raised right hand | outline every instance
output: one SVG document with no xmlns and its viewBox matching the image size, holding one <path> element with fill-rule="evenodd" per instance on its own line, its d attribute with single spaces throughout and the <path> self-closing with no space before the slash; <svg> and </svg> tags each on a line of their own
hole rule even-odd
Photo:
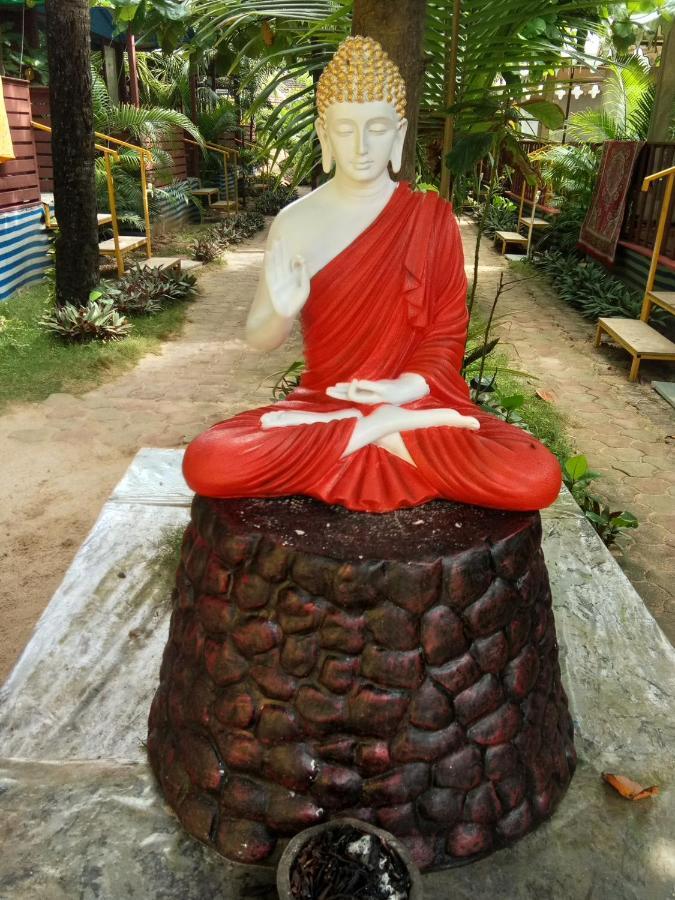
<svg viewBox="0 0 675 900">
<path fill-rule="evenodd" d="M 279 316 L 286 319 L 294 318 L 300 311 L 304 305 L 310 293 L 310 281 L 304 258 L 298 255 L 290 259 L 287 244 L 281 239 L 276 239 L 265 252 L 264 263 L 264 274 L 266 285 L 272 305 Z"/>
</svg>

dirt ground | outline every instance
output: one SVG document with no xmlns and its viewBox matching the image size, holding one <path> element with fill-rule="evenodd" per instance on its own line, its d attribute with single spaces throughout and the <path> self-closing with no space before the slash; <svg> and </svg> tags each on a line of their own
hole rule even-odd
<svg viewBox="0 0 675 900">
<path fill-rule="evenodd" d="M 256 285 L 264 240 L 264 233 L 227 253 L 226 264 L 210 266 L 200 273 L 201 295 L 190 309 L 183 335 L 162 345 L 161 353 L 145 357 L 135 369 L 78 397 L 67 394 L 54 394 L 42 403 L 18 406 L 0 418 L 0 574 L 0 684 L 6 677 L 31 634 L 32 629 L 98 515 L 102 505 L 140 447 L 182 447 L 206 427 L 244 409 L 265 403 L 270 399 L 270 377 L 299 355 L 298 341 L 274 353 L 260 354 L 248 349 L 242 339 L 245 316 Z"/>
<path fill-rule="evenodd" d="M 144 358 L 134 370 L 83 395 L 55 394 L 42 403 L 20 406 L 0 418 L 0 631 L 0 682 L 6 677 L 45 607 L 107 498 L 140 447 L 182 447 L 209 425 L 242 410 L 268 402 L 271 376 L 299 357 L 298 338 L 277 352 L 262 354 L 249 350 L 243 342 L 243 323 L 256 285 L 264 241 L 263 234 L 227 254 L 225 265 L 210 266 L 200 274 L 201 296 L 191 309 L 183 335 L 164 344 L 161 353 Z M 672 410 L 658 399 L 647 385 L 628 385 L 626 358 L 595 353 L 590 347 L 591 325 L 551 296 L 550 290 L 529 282 L 505 296 L 500 312 L 508 312 L 505 335 L 526 370 L 540 376 L 541 386 L 553 389 L 574 424 L 576 442 L 598 468 L 610 474 L 603 486 L 644 521 L 623 561 L 629 574 L 672 641 L 675 636 L 675 619 L 668 603 L 668 583 L 675 573 L 672 535 L 675 474 L 665 435 L 675 432 Z M 486 244 L 482 257 L 480 303 L 487 303 L 503 262 Z M 464 224 L 467 251 L 473 242 L 472 226 Z"/>
</svg>

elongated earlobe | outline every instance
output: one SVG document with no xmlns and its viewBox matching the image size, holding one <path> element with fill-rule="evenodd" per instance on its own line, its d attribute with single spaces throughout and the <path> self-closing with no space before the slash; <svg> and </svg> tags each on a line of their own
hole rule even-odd
<svg viewBox="0 0 675 900">
<path fill-rule="evenodd" d="M 391 166 L 394 173 L 400 172 L 402 161 L 402 155 L 408 124 L 407 119 L 402 118 L 398 125 L 398 133 L 392 147 L 390 158 Z"/>
<path fill-rule="evenodd" d="M 320 118 L 315 119 L 315 129 L 321 146 L 322 166 L 324 173 L 329 174 L 333 168 L 334 160 L 330 145 L 330 141 Z"/>
</svg>

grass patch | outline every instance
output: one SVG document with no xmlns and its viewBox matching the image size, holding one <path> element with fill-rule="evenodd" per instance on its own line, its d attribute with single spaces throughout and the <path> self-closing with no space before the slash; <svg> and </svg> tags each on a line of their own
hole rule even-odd
<svg viewBox="0 0 675 900">
<path fill-rule="evenodd" d="M 0 305 L 0 413 L 15 403 L 43 400 L 54 392 L 82 393 L 130 369 L 145 355 L 159 350 L 161 342 L 181 332 L 186 316 L 188 302 L 175 303 L 152 316 L 129 316 L 134 326 L 131 335 L 122 341 L 112 343 L 66 344 L 40 327 L 37 322 L 49 308 L 48 285 L 42 284 L 24 289 Z"/>
<path fill-rule="evenodd" d="M 573 454 L 573 447 L 567 432 L 568 424 L 567 416 L 554 404 L 543 400 L 536 395 L 536 376 L 513 369 L 513 364 L 504 351 L 498 346 L 497 350 L 488 356 L 484 366 L 483 377 L 490 379 L 496 374 L 495 385 L 498 396 L 504 398 L 520 393 L 525 399 L 523 404 L 517 411 L 529 428 L 533 435 L 550 449 L 562 463 Z M 482 346 L 485 323 L 474 309 L 466 354 Z M 468 367 L 465 377 L 469 380 L 479 374 L 480 362 L 475 362 Z M 498 332 L 493 330 L 492 337 L 496 337 Z"/>
<path fill-rule="evenodd" d="M 505 395 L 520 393 L 525 396 L 525 403 L 518 411 L 535 437 L 543 443 L 557 456 L 561 463 L 574 453 L 573 448 L 567 433 L 568 419 L 555 404 L 540 399 L 536 394 L 536 387 L 529 383 L 527 376 L 512 375 L 507 371 L 497 375 L 501 393 Z"/>
</svg>

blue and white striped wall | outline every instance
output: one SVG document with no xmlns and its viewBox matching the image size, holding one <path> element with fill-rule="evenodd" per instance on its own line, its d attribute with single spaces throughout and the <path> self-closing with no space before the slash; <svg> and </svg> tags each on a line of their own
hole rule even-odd
<svg viewBox="0 0 675 900">
<path fill-rule="evenodd" d="M 233 201 L 234 197 L 235 179 L 234 164 L 232 163 L 228 165 L 228 173 L 227 184 L 229 192 L 229 199 Z M 223 200 L 226 198 L 226 194 L 225 190 L 226 186 L 226 179 L 223 171 L 221 171 L 218 176 L 218 181 L 217 185 L 220 192 L 220 199 Z"/>
<path fill-rule="evenodd" d="M 154 225 L 158 225 L 164 230 L 169 230 L 191 222 L 198 222 L 200 218 L 199 211 L 193 203 L 188 203 L 181 199 L 154 194 L 151 200 L 151 218 Z M 195 188 L 199 187 L 199 181 L 195 178 L 190 178 L 185 182 L 180 182 L 180 187 L 188 183 Z"/>
<path fill-rule="evenodd" d="M 40 203 L 26 209 L 0 214 L 0 301 L 6 300 L 17 290 L 27 285 L 41 280 L 50 264 L 48 253 L 49 239 L 43 224 L 43 209 Z"/>
</svg>

